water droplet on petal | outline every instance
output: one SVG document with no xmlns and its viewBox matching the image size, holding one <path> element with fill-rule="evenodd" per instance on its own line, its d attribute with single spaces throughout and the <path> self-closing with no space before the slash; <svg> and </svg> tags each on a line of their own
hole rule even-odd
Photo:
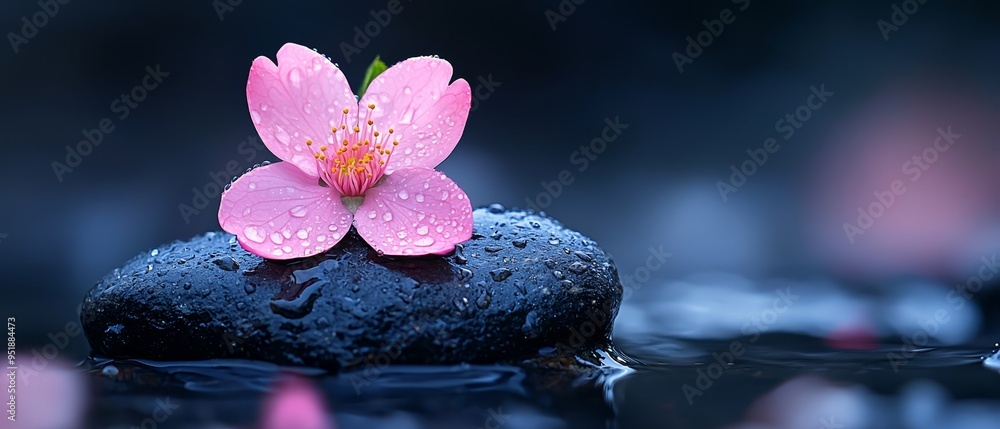
<svg viewBox="0 0 1000 429">
<path fill-rule="evenodd" d="M 282 244 L 283 240 L 283 238 L 280 233 L 277 232 L 273 232 L 270 236 L 271 241 L 275 244 L 279 244 L 278 245 Z"/>
<path fill-rule="evenodd" d="M 254 190 L 256 188 L 256 184 L 253 182 L 252 182 L 248 184 L 249 189 Z"/>
<path fill-rule="evenodd" d="M 403 189 L 399 191 L 397 195 L 401 200 L 407 200 L 409 196 L 406 190 L 404 189 Z"/>
<path fill-rule="evenodd" d="M 289 74 L 289 80 L 292 85 L 296 87 L 299 87 L 301 82 L 301 76 L 300 72 L 298 68 L 293 68 Z"/>
<path fill-rule="evenodd" d="M 307 211 L 305 207 L 300 205 L 301 206 L 296 206 L 291 209 L 289 213 L 294 217 L 299 218 L 305 217 L 307 213 Z"/>
<path fill-rule="evenodd" d="M 286 145 L 290 142 L 290 138 L 288 133 L 279 125 L 274 125 L 274 135 L 281 143 Z"/>
<path fill-rule="evenodd" d="M 255 110 L 251 110 L 250 112 L 253 123 L 258 125 L 262 122 L 261 121 L 260 113 Z"/>
<path fill-rule="evenodd" d="M 263 228 L 259 226 L 255 225 L 246 225 L 243 231 L 246 238 L 254 242 L 258 243 L 262 243 L 265 238 L 265 232 Z"/>
<path fill-rule="evenodd" d="M 429 232 L 429 227 L 426 225 L 422 225 L 418 227 L 416 231 L 418 235 L 427 235 Z"/>
<path fill-rule="evenodd" d="M 377 215 L 376 211 L 372 210 L 373 211 L 370 211 L 368 215 L 369 219 L 374 219 L 378 216 Z"/>
<path fill-rule="evenodd" d="M 383 219 L 386 223 L 387 222 L 391 221 L 393 217 L 391 213 L 389 212 L 385 212 L 383 215 Z"/>
<path fill-rule="evenodd" d="M 416 194 L 415 198 L 417 202 L 424 202 L 424 195 L 420 193 L 419 193 L 417 194 Z"/>
<path fill-rule="evenodd" d="M 300 239 L 304 239 L 308 238 L 308 233 L 305 229 L 301 229 L 296 232 L 296 236 Z"/>
<path fill-rule="evenodd" d="M 413 245 L 416 246 L 421 247 L 425 247 L 430 246 L 434 244 L 434 239 L 430 237 L 423 237 L 419 239 L 412 242 Z"/>
</svg>

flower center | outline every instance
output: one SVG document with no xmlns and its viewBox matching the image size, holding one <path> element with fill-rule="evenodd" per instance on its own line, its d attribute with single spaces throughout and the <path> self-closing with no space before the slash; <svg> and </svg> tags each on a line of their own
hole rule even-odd
<svg viewBox="0 0 1000 429">
<path fill-rule="evenodd" d="M 339 126 L 332 127 L 333 139 L 333 146 L 321 145 L 317 147 L 312 140 L 307 140 L 306 145 L 312 150 L 318 164 L 320 177 L 327 184 L 338 191 L 342 196 L 351 197 L 363 196 L 366 191 L 376 184 L 383 175 L 393 149 L 399 145 L 399 141 L 393 139 L 394 129 L 389 127 L 386 133 L 380 132 L 372 118 L 375 104 L 369 104 L 364 120 L 349 127 L 348 122 L 350 110 L 345 107 Z"/>
</svg>

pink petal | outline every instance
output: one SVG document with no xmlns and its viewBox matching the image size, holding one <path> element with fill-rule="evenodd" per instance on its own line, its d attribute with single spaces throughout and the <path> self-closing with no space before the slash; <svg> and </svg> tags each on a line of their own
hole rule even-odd
<svg viewBox="0 0 1000 429">
<path fill-rule="evenodd" d="M 358 108 L 355 96 L 342 72 L 326 58 L 312 50 L 296 44 L 287 43 L 277 53 L 278 65 L 274 64 L 269 58 L 261 56 L 254 60 L 247 83 L 247 97 L 251 118 L 263 142 L 278 158 L 292 163 L 307 174 L 318 178 L 316 160 L 305 142 L 310 139 L 319 144 L 331 144 L 333 140 L 332 127 L 340 123 L 344 108 L 350 108 L 350 117 L 356 117 Z"/>
<path fill-rule="evenodd" d="M 366 106 L 373 103 L 377 106 L 372 116 L 380 129 L 395 128 L 396 138 L 401 144 L 394 150 L 387 167 L 388 174 L 405 167 L 436 167 L 451 153 L 463 133 L 471 105 L 471 91 L 468 83 L 460 78 L 449 86 L 453 67 L 445 60 L 429 57 L 420 57 L 406 60 L 391 67 L 376 78 L 366 92 L 360 104 Z"/>
<path fill-rule="evenodd" d="M 324 396 L 310 381 L 293 375 L 291 378 L 281 381 L 269 395 L 266 399 L 263 409 L 263 421 L 261 427 L 265 429 L 331 429 L 335 427 L 328 414 Z"/>
<path fill-rule="evenodd" d="M 357 212 L 355 226 L 360 235 L 375 249 L 389 255 L 408 255 L 441 254 L 449 252 L 458 244 L 471 238 L 473 221 L 470 201 L 464 192 L 450 179 L 441 173 L 429 168 L 418 167 L 401 169 L 385 178 L 384 182 L 369 190 Z"/>
<path fill-rule="evenodd" d="M 290 163 L 280 162 L 255 169 L 236 180 L 222 196 L 219 213 L 219 222 L 224 230 L 237 236 L 240 243 L 246 250 L 268 259 L 290 259 L 310 256 L 321 253 L 331 248 L 340 241 L 350 228 L 353 215 L 343 204 L 339 195 L 330 188 L 320 186 L 316 178 L 308 176 Z"/>
</svg>

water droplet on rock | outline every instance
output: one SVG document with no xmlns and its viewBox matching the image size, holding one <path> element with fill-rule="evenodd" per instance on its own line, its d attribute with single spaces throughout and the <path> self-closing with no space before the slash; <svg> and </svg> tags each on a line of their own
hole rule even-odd
<svg viewBox="0 0 1000 429">
<path fill-rule="evenodd" d="M 568 269 L 572 272 L 577 274 L 581 274 L 587 271 L 588 269 L 587 265 L 584 264 L 580 262 L 573 262 L 573 263 L 569 265 Z"/>
<path fill-rule="evenodd" d="M 498 214 L 502 213 L 506 210 L 504 206 L 500 204 L 492 204 L 488 206 L 487 210 L 491 213 Z"/>
<path fill-rule="evenodd" d="M 573 254 L 578 258 L 583 261 L 587 262 L 591 262 L 593 261 L 593 257 L 589 253 L 581 251 L 575 251 Z"/>
<path fill-rule="evenodd" d="M 321 288 L 330 282 L 324 280 L 314 282 L 299 293 L 298 297 L 292 300 L 271 300 L 270 305 L 271 310 L 275 313 L 290 319 L 299 319 L 309 314 L 312 310 L 314 301 L 321 295 Z"/>
<path fill-rule="evenodd" d="M 251 284 L 245 284 L 244 286 L 244 290 L 247 295 L 253 294 L 256 290 L 256 286 L 255 286 Z"/>
<path fill-rule="evenodd" d="M 510 277 L 512 273 L 509 269 L 505 268 L 502 268 L 490 271 L 492 278 L 497 282 L 501 282 L 505 280 Z"/>
<path fill-rule="evenodd" d="M 489 307 L 492 300 L 492 294 L 488 291 L 484 291 L 478 298 L 476 303 L 478 308 L 484 310 Z"/>
<path fill-rule="evenodd" d="M 527 244 L 527 240 L 523 239 L 515 239 L 511 241 L 513 245 L 518 248 L 525 248 Z"/>
<path fill-rule="evenodd" d="M 239 263 L 229 255 L 224 257 L 217 258 L 212 262 L 221 269 L 228 271 L 236 271 L 239 267 Z"/>
<path fill-rule="evenodd" d="M 504 250 L 503 246 L 496 244 L 490 244 L 484 248 L 485 251 L 489 253 L 494 253 Z"/>
<path fill-rule="evenodd" d="M 464 245 L 459 244 L 455 246 L 454 254 L 455 256 L 455 262 L 462 265 L 467 264 L 468 260 L 464 254 Z"/>
</svg>

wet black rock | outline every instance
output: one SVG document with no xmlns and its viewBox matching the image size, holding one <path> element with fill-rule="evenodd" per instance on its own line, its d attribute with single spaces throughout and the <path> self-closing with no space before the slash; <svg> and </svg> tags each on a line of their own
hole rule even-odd
<svg viewBox="0 0 1000 429">
<path fill-rule="evenodd" d="M 80 316 L 95 356 L 165 360 L 195 360 L 215 358 L 240 358 L 335 369 L 366 365 L 484 363 L 516 361 L 559 351 L 591 350 L 605 346 L 621 299 L 622 288 L 612 261 L 593 241 L 547 217 L 520 211 L 508 211 L 496 205 L 474 211 L 474 235 L 451 255 L 414 258 L 381 257 L 353 232 L 325 255 L 293 261 L 268 261 L 244 251 L 231 234 L 209 233 L 186 242 L 174 242 L 137 257 L 104 278 L 86 295 Z"/>
</svg>

